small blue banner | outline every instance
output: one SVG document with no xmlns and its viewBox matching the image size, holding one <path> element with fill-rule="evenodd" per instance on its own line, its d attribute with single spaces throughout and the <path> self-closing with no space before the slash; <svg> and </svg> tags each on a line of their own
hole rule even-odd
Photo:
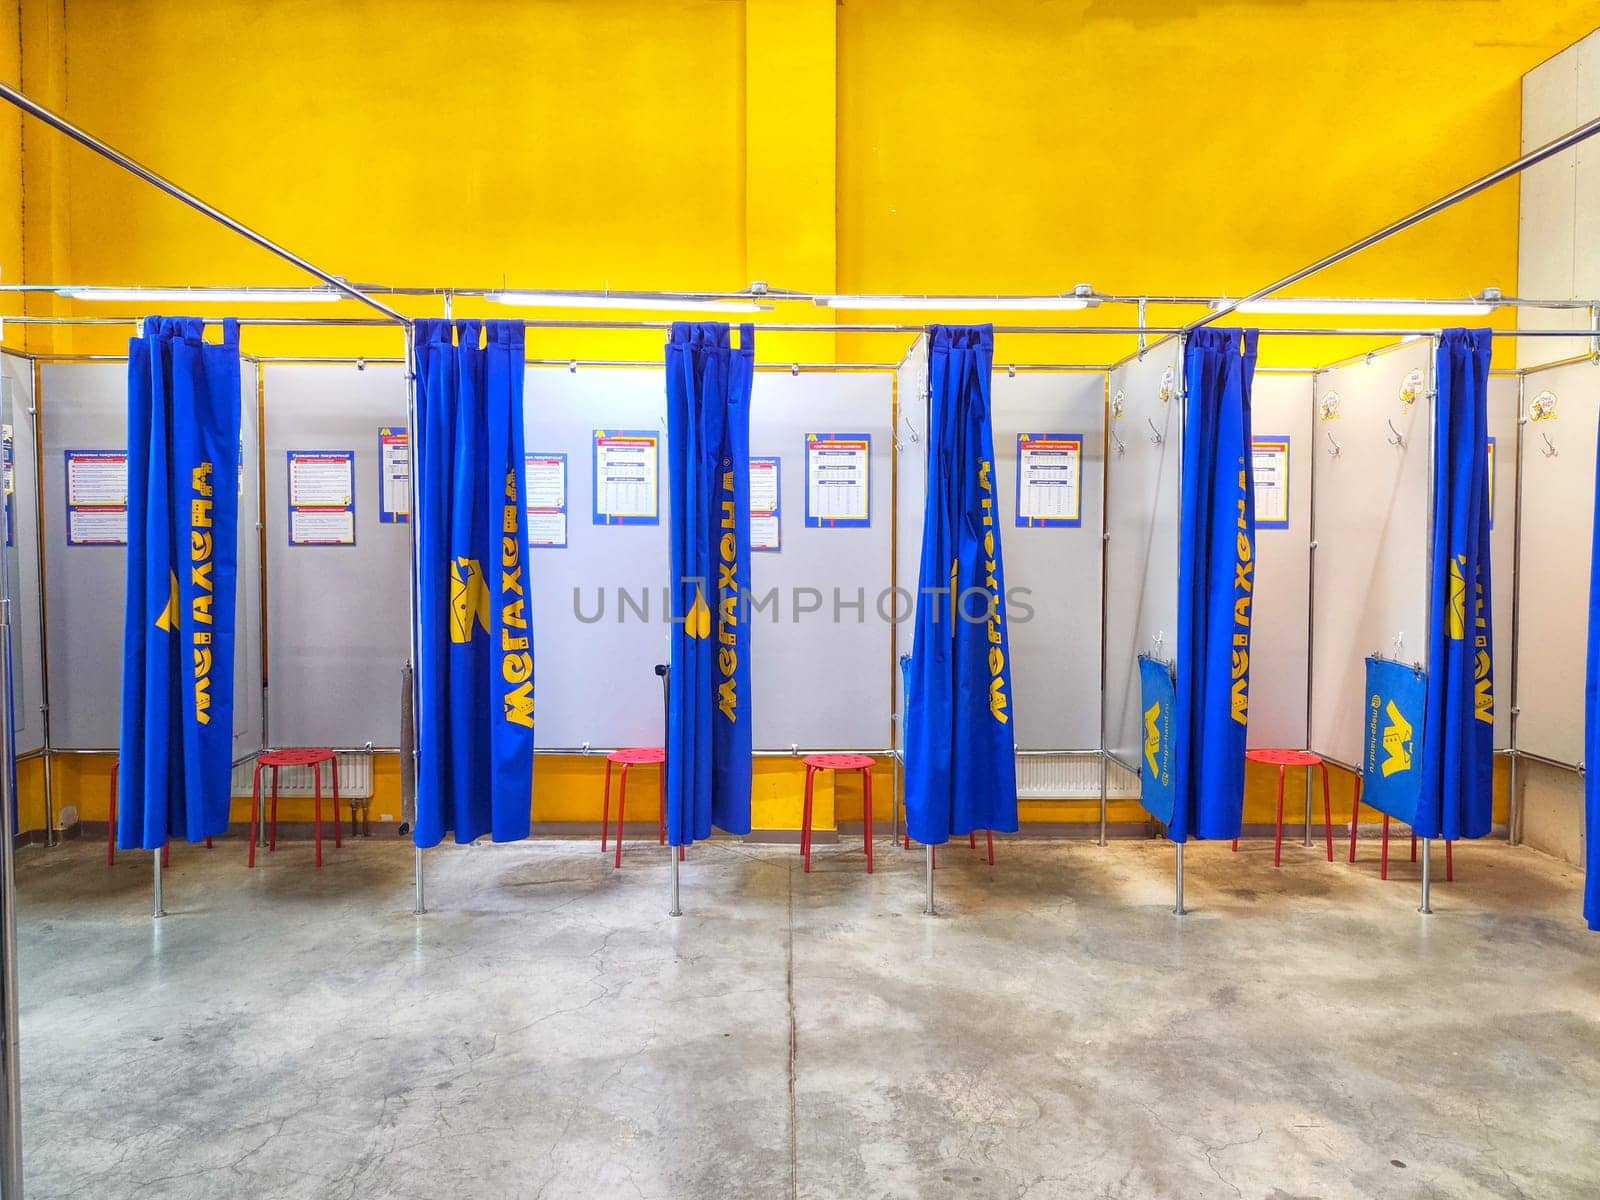
<svg viewBox="0 0 1600 1200">
<path fill-rule="evenodd" d="M 1427 675 L 1417 667 L 1370 656 L 1366 660 L 1366 685 L 1362 802 L 1409 825 L 1415 818 L 1421 780 L 1422 748 L 1427 689 Z"/>
<path fill-rule="evenodd" d="M 1155 818 L 1169 825 L 1174 811 L 1176 791 L 1172 764 L 1173 742 L 1173 716 L 1176 699 L 1175 685 L 1171 667 L 1163 661 L 1147 656 L 1140 656 L 1142 726 L 1143 730 L 1140 767 L 1142 804 Z"/>
</svg>

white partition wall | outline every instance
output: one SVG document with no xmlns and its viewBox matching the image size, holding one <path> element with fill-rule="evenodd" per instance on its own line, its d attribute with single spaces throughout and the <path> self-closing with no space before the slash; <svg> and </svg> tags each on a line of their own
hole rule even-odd
<svg viewBox="0 0 1600 1200">
<path fill-rule="evenodd" d="M 1409 662 L 1426 660 L 1432 393 L 1432 342 L 1425 339 L 1316 376 L 1315 486 L 1312 499 L 1315 542 L 1312 608 L 1310 749 L 1345 765 L 1358 765 L 1361 755 L 1366 656 L 1375 653 Z M 1415 399 L 1402 399 L 1403 386 Z"/>
<path fill-rule="evenodd" d="M 1517 751 L 1574 767 L 1583 760 L 1585 656 L 1588 621 L 1588 587 L 1595 504 L 1595 449 L 1600 410 L 1600 367 L 1586 361 L 1529 373 L 1523 379 L 1524 406 L 1530 417 L 1523 432 L 1517 683 Z"/>
<path fill-rule="evenodd" d="M 1103 454 L 1106 384 L 1105 373 L 997 373 L 992 382 L 996 483 L 1008 597 L 1008 633 L 1015 718 L 1015 743 L 1018 751 L 1097 751 L 1100 743 L 1101 705 L 1100 675 Z M 1081 439 L 1078 525 L 1018 527 L 1019 435 L 1073 435 Z M 920 543 L 921 511 L 902 514 L 902 538 Z"/>
<path fill-rule="evenodd" d="M 0 353 L 0 420 L 4 424 L 10 458 L 5 502 L 8 506 L 7 574 L 12 605 L 12 639 L 15 749 L 18 754 L 34 753 L 44 747 L 42 634 L 38 560 L 38 494 L 36 470 L 36 430 L 32 362 L 18 356 Z"/>
<path fill-rule="evenodd" d="M 244 358 L 241 369 L 241 430 L 235 620 L 233 759 L 237 762 L 260 751 L 266 744 L 265 739 L 262 583 L 261 543 L 258 532 L 264 518 L 259 473 L 260 436 L 259 419 L 259 364 Z"/>
<path fill-rule="evenodd" d="M 1128 770 L 1138 770 L 1142 733 L 1138 656 L 1148 653 L 1167 661 L 1175 660 L 1182 425 L 1180 393 L 1182 348 L 1176 337 L 1112 370 L 1108 384 L 1111 398 L 1106 495 L 1106 561 L 1105 640 L 1106 648 L 1105 751 Z"/>
<path fill-rule="evenodd" d="M 897 600 L 901 607 L 895 633 L 895 676 L 896 748 L 904 751 L 904 696 L 899 659 L 911 653 L 914 641 L 916 595 L 919 578 L 921 541 L 920 535 L 926 496 L 926 447 L 924 438 L 928 425 L 928 340 L 925 334 L 917 336 L 896 373 L 897 416 L 894 437 L 897 467 L 895 476 L 897 537 L 894 556 Z"/>
<path fill-rule="evenodd" d="M 1251 613 L 1250 684 L 1248 743 L 1249 748 L 1303 748 L 1306 744 L 1309 667 L 1313 375 L 1256 373 L 1252 391 L 1252 437 L 1262 452 L 1262 463 L 1276 469 L 1282 457 L 1278 447 L 1287 443 L 1288 485 L 1286 523 L 1261 521 L 1257 527 L 1255 589 Z"/>
<path fill-rule="evenodd" d="M 892 663 L 894 528 L 893 376 L 888 373 L 759 371 L 755 376 L 751 417 L 751 456 L 778 458 L 780 486 L 780 549 L 752 553 L 752 593 L 762 612 L 753 615 L 751 632 L 755 748 L 884 751 L 890 744 L 896 668 Z M 871 439 L 868 474 L 870 524 L 865 527 L 808 528 L 806 524 L 806 438 L 812 433 L 866 433 Z"/>
<path fill-rule="evenodd" d="M 399 745 L 401 670 L 409 655 L 409 526 L 379 522 L 378 466 L 379 428 L 406 425 L 405 371 L 399 366 L 368 366 L 364 371 L 353 365 L 266 365 L 263 370 L 267 571 L 267 736 L 273 746 L 391 747 Z M 355 545 L 291 545 L 288 514 L 288 456 L 290 451 L 348 451 L 354 454 Z"/>
</svg>

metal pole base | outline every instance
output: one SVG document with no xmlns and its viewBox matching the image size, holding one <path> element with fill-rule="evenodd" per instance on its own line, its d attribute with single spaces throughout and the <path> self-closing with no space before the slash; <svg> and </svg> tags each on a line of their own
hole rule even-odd
<svg viewBox="0 0 1600 1200">
<path fill-rule="evenodd" d="M 1421 858 L 1421 880 L 1420 901 L 1418 912 L 1424 915 L 1431 915 L 1430 895 L 1431 839 L 1425 837 L 1422 841 Z"/>
<path fill-rule="evenodd" d="M 163 883 L 162 850 L 158 848 L 152 852 L 153 858 L 153 908 L 152 915 L 153 919 L 159 919 L 165 916 L 163 897 Z"/>
<path fill-rule="evenodd" d="M 925 847 L 925 903 L 923 911 L 925 916 L 935 916 L 933 871 L 934 867 L 934 847 L 930 844 Z"/>
<path fill-rule="evenodd" d="M 1184 843 L 1176 843 L 1175 894 L 1175 905 L 1173 911 L 1174 915 L 1179 916 L 1187 915 L 1184 903 Z"/>
<path fill-rule="evenodd" d="M 669 910 L 669 917 L 681 917 L 682 913 L 680 897 L 680 862 L 676 846 L 669 845 L 668 850 L 671 863 L 671 906 Z"/>
<path fill-rule="evenodd" d="M 414 915 L 424 915 L 427 911 L 425 903 L 424 867 L 422 848 L 416 847 L 414 851 Z"/>
</svg>

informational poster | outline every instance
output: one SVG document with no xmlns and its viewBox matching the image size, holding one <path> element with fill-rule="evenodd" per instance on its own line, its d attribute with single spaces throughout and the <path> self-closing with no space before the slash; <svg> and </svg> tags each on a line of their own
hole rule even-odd
<svg viewBox="0 0 1600 1200">
<path fill-rule="evenodd" d="M 1017 442 L 1017 486 L 1015 523 L 1019 527 L 1081 527 L 1081 482 L 1083 435 L 1063 433 L 1021 433 Z"/>
<path fill-rule="evenodd" d="M 378 432 L 379 448 L 379 518 L 381 523 L 407 523 L 410 517 L 411 471 L 408 432 L 404 427 L 381 427 Z"/>
<path fill-rule="evenodd" d="M 530 548 L 566 548 L 568 544 L 567 527 L 567 455 L 560 452 L 534 452 L 525 454 L 526 515 Z"/>
<path fill-rule="evenodd" d="M 65 454 L 67 494 L 67 536 L 69 545 L 99 546 L 128 544 L 128 457 L 126 451 L 92 450 L 66 450 Z"/>
<path fill-rule="evenodd" d="M 805 524 L 807 528 L 866 527 L 870 526 L 870 467 L 871 435 L 866 433 L 812 433 L 806 435 L 806 505 Z"/>
<path fill-rule="evenodd" d="M 15 487 L 14 473 L 15 459 L 15 441 L 14 426 L 8 422 L 0 426 L 0 450 L 3 450 L 3 486 L 5 509 L 5 543 L 8 547 L 15 545 L 14 532 L 14 509 L 13 498 Z"/>
<path fill-rule="evenodd" d="M 593 444 L 593 524 L 659 524 L 658 487 L 659 434 L 651 430 L 595 430 Z"/>
<path fill-rule="evenodd" d="M 1252 439 L 1255 517 L 1257 529 L 1287 529 L 1290 523 L 1289 499 L 1290 439 L 1286 436 L 1259 436 Z"/>
<path fill-rule="evenodd" d="M 289 450 L 287 454 L 288 477 L 289 542 L 293 546 L 350 546 L 356 544 L 355 521 L 354 450 Z"/>
<path fill-rule="evenodd" d="M 781 548 L 780 475 L 780 461 L 778 457 L 752 457 L 749 461 L 749 513 L 750 547 L 752 551 L 778 552 Z"/>
</svg>

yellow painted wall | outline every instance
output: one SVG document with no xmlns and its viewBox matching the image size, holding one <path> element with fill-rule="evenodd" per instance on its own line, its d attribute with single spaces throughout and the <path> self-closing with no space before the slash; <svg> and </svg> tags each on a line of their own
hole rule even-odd
<svg viewBox="0 0 1600 1200">
<path fill-rule="evenodd" d="M 20 185 L 22 166 L 22 133 L 23 113 L 4 105 L 6 111 L 0 112 L 0 283 L 21 282 L 23 250 L 22 236 L 22 190 Z M 21 79 L 21 10 L 18 0 L 0 0 L 0 79 L 15 82 Z M 0 318 L 22 311 L 17 297 L 0 295 Z"/>
<path fill-rule="evenodd" d="M 26 0 L 0 0 L 0 76 L 294 250 L 354 280 L 395 284 L 720 289 L 762 278 L 775 286 L 854 291 L 1061 291 L 1082 280 L 1111 292 L 1245 292 L 1517 154 L 1520 74 L 1590 30 L 1590 0 L 1309 0 L 1305 3 L 1078 0 L 488 0 L 446 7 L 420 1 Z M 292 270 L 44 128 L 0 113 L 0 178 L 23 178 L 22 226 L 0 210 L 0 267 L 6 280 L 116 284 L 301 283 Z M 1516 191 L 1506 185 L 1306 286 L 1320 294 L 1462 294 L 1515 280 Z M 534 804 L 540 821 L 598 820 L 598 763 L 541 760 Z M 762 359 L 896 360 L 908 337 L 822 334 L 763 338 Z M 397 331 L 246 331 L 250 352 L 398 354 Z M 536 331 L 534 354 L 656 358 L 660 334 Z M 1128 350 L 1129 340 L 1010 338 L 1000 339 L 1001 361 L 1097 360 Z M 798 813 L 797 771 L 763 764 L 757 810 L 792 826 Z M 87 759 L 57 772 L 58 798 L 94 820 L 104 772 Z M 128 332 L 33 330 L 29 349 L 114 352 Z M 1322 362 L 1350 349 L 1349 343 L 1269 343 L 1263 361 Z M 30 312 L 134 313 L 131 309 L 39 298 Z M 1247 821 L 1268 820 L 1272 802 L 1253 773 Z M 1027 810 L 1039 820 L 1087 814 L 1076 805 Z M 821 320 L 813 307 L 783 306 L 776 319 Z M 1126 323 L 1131 313 L 1106 309 L 1081 320 Z M 360 315 L 346 304 L 301 311 Z M 887 774 L 877 792 L 887 818 Z"/>
</svg>

